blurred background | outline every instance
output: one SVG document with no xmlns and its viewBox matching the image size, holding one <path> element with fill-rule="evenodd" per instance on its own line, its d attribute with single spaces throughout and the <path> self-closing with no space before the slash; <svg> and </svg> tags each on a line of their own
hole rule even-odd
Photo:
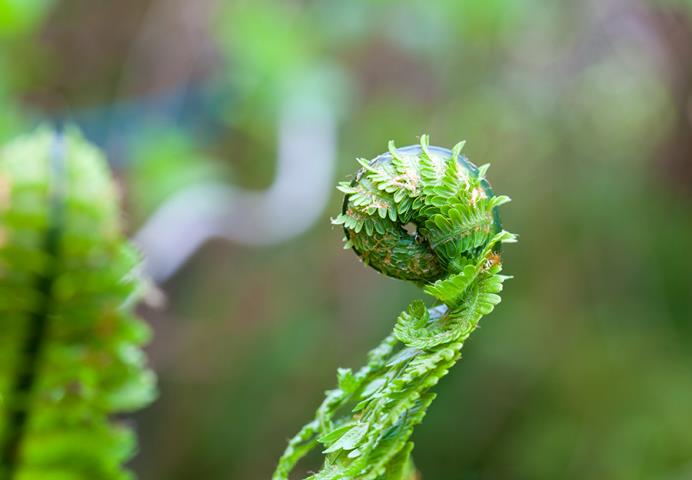
<svg viewBox="0 0 692 480">
<path fill-rule="evenodd" d="M 520 244 L 506 248 L 504 269 L 516 278 L 507 284 L 503 302 L 466 346 L 463 360 L 439 386 L 439 396 L 415 434 L 415 459 L 426 480 L 525 479 L 692 479 L 692 99 L 692 3 L 685 0 L 441 0 L 437 1 L 295 0 L 118 0 L 0 0 L 0 140 L 44 122 L 72 122 L 107 153 L 122 189 L 127 231 L 147 255 L 147 267 L 167 300 L 160 308 L 141 307 L 156 334 L 149 353 L 160 378 L 161 399 L 135 417 L 141 450 L 132 466 L 143 480 L 267 480 L 287 440 L 311 417 L 325 390 L 334 386 L 336 366 L 359 367 L 367 350 L 389 331 L 397 314 L 421 291 L 377 274 L 341 248 L 341 231 L 328 224 L 342 201 L 333 185 L 356 169 L 356 156 L 371 158 L 385 150 L 389 138 L 404 146 L 429 132 L 435 145 L 448 146 L 467 139 L 466 154 L 477 164 L 490 162 L 493 187 L 515 200 L 502 211 L 505 227 L 520 234 Z"/>
</svg>

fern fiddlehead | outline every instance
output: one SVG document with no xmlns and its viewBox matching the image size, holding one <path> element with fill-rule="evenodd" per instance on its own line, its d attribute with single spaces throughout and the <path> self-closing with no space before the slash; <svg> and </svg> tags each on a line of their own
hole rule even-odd
<svg viewBox="0 0 692 480">
<path fill-rule="evenodd" d="M 314 418 L 290 441 L 273 476 L 273 480 L 287 480 L 299 460 L 315 447 L 322 446 L 325 459 L 319 472 L 309 475 L 308 480 L 412 480 L 416 475 L 411 459 L 413 429 L 422 419 L 435 396 L 430 390 L 460 358 L 463 343 L 477 327 L 481 317 L 490 313 L 500 301 L 499 293 L 506 276 L 501 275 L 500 243 L 516 242 L 515 236 L 501 229 L 497 207 L 509 201 L 507 196 L 494 194 L 485 178 L 488 165 L 477 168 L 461 155 L 462 142 L 450 150 L 431 146 L 425 134 L 418 145 L 397 149 L 391 141 L 389 151 L 370 161 L 359 159 L 361 167 L 353 181 L 340 183 L 339 188 L 345 195 L 342 213 L 332 221 L 344 227 L 346 248 L 352 248 L 365 263 L 388 276 L 415 282 L 438 303 L 429 309 L 421 300 L 413 301 L 397 320 L 392 334 L 368 355 L 368 363 L 355 373 L 349 369 L 338 369 L 338 388 L 328 391 Z"/>
<path fill-rule="evenodd" d="M 130 312 L 143 287 L 136 273 L 139 257 L 120 232 L 116 190 L 101 154 L 72 129 L 61 135 L 43 129 L 9 143 L 0 150 L 0 480 L 127 479 L 132 475 L 121 467 L 134 451 L 134 437 L 130 430 L 109 420 L 112 414 L 129 411 L 148 403 L 154 396 L 153 375 L 146 367 L 140 347 L 148 338 L 148 328 Z"/>
</svg>

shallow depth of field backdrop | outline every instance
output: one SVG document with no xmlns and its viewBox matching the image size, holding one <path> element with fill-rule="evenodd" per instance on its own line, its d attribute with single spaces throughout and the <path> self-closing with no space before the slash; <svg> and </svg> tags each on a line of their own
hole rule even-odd
<svg viewBox="0 0 692 480">
<path fill-rule="evenodd" d="M 141 308 L 156 333 L 149 352 L 160 379 L 161 399 L 135 417 L 141 449 L 133 465 L 142 480 L 225 479 L 266 480 L 289 437 L 311 416 L 325 389 L 334 386 L 336 366 L 359 367 L 367 349 L 390 329 L 398 312 L 421 292 L 362 266 L 351 252 L 341 250 L 341 231 L 328 225 L 342 201 L 333 184 L 356 169 L 355 156 L 371 157 L 383 151 L 389 138 L 402 147 L 427 131 L 436 145 L 449 146 L 466 138 L 465 152 L 476 164 L 492 163 L 489 177 L 497 190 L 515 199 L 502 213 L 506 227 L 520 235 L 520 244 L 506 249 L 505 269 L 517 278 L 507 284 L 503 302 L 464 349 L 464 359 L 438 388 L 439 397 L 415 435 L 415 458 L 426 480 L 487 479 L 692 479 L 692 117 L 692 3 L 684 0 L 458 0 L 428 1 L 0 0 L 0 136 L 2 140 L 44 121 L 77 123 L 91 140 L 106 150 L 120 183 L 128 231 L 154 256 L 148 268 L 159 278 L 165 306 Z M 160 213 L 182 191 L 171 217 Z"/>
</svg>

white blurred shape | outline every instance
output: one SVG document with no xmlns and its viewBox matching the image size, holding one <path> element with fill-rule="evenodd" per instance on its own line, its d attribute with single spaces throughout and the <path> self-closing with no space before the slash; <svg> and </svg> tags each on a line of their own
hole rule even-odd
<svg viewBox="0 0 692 480">
<path fill-rule="evenodd" d="M 221 183 L 211 182 L 191 186 L 173 195 L 153 214 L 133 238 L 144 254 L 145 258 L 144 270 L 156 282 L 164 281 L 171 276 L 209 239 L 217 237 L 248 245 L 272 245 L 300 235 L 317 220 L 325 208 L 330 192 L 336 158 L 336 126 L 334 116 L 328 104 L 321 99 L 300 96 L 291 99 L 284 105 L 280 114 L 277 171 L 274 183 L 264 191 L 251 191 Z"/>
</svg>

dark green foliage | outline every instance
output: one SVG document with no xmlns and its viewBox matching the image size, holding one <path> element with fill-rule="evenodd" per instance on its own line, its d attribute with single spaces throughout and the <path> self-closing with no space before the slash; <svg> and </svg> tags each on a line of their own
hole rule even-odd
<svg viewBox="0 0 692 480">
<path fill-rule="evenodd" d="M 120 231 L 117 193 L 102 155 L 72 129 L 62 136 L 43 129 L 5 145 L 0 151 L 0 354 L 0 478 L 28 480 L 128 479 L 132 476 L 120 466 L 135 453 L 135 440 L 130 428 L 108 419 L 112 414 L 130 411 L 149 403 L 154 395 L 153 374 L 145 368 L 145 360 L 139 346 L 148 341 L 149 329 L 130 312 L 143 288 L 136 272 L 140 256 L 125 241 Z"/>
<path fill-rule="evenodd" d="M 460 358 L 463 343 L 476 328 L 482 316 L 489 314 L 500 301 L 499 293 L 506 276 L 501 275 L 500 243 L 515 241 L 515 236 L 501 229 L 496 208 L 510 199 L 505 196 L 495 196 L 485 178 L 487 166 L 477 168 L 460 155 L 461 143 L 451 151 L 428 146 L 428 136 L 422 136 L 420 146 L 397 149 L 390 143 L 389 152 L 370 161 L 358 160 L 362 167 L 354 181 L 341 183 L 338 188 L 346 194 L 343 211 L 332 223 L 344 225 L 347 247 L 352 247 L 365 263 L 387 275 L 416 282 L 439 303 L 430 309 L 417 299 L 398 318 L 392 335 L 370 353 L 367 365 L 355 373 L 348 369 L 339 369 L 337 388 L 328 392 L 314 419 L 291 441 L 274 474 L 274 480 L 285 480 L 301 457 L 318 445 L 322 445 L 325 458 L 323 469 L 307 478 L 311 480 L 409 480 L 415 473 L 409 456 L 413 446 L 410 439 L 414 426 L 421 422 L 435 395 L 430 390 Z M 407 230 L 407 224 L 415 224 L 416 232 Z"/>
</svg>

